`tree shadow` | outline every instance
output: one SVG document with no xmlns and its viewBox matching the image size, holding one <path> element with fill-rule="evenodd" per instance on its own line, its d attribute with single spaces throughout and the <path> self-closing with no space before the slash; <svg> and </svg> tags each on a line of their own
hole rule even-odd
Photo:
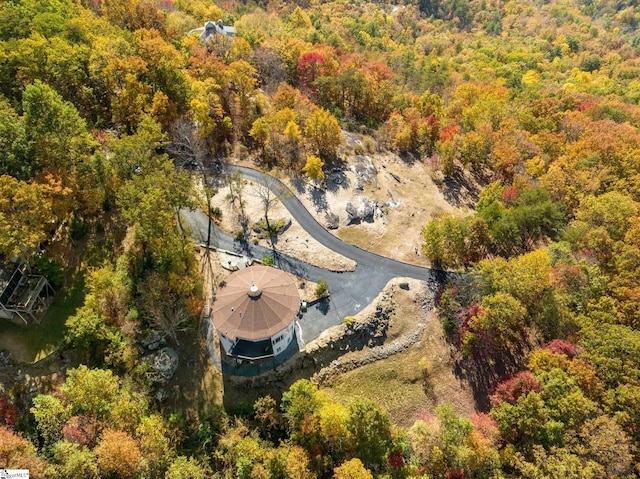
<svg viewBox="0 0 640 479">
<path fill-rule="evenodd" d="M 327 174 L 326 179 L 326 190 L 333 193 L 341 189 L 346 189 L 351 186 L 351 182 L 347 176 L 344 169 L 335 168 L 331 173 Z"/>
<path fill-rule="evenodd" d="M 297 194 L 304 194 L 306 191 L 307 187 L 307 183 L 302 177 L 298 176 L 292 176 L 290 181 Z"/>
<path fill-rule="evenodd" d="M 316 309 L 322 313 L 320 314 L 327 315 L 329 311 L 331 306 L 330 297 L 328 296 L 316 302 Z"/>
<path fill-rule="evenodd" d="M 477 356 L 463 357 L 459 356 L 454 359 L 454 373 L 456 377 L 467 382 L 471 388 L 475 403 L 478 410 L 484 412 L 489 411 L 491 407 L 490 398 L 497 384 L 517 373 L 524 367 L 528 353 L 532 348 L 528 345 L 524 345 L 520 350 L 502 351 L 490 358 Z"/>
<path fill-rule="evenodd" d="M 211 361 L 207 348 L 206 342 L 197 331 L 189 330 L 179 334 L 181 347 L 177 347 L 180 358 L 178 368 L 171 380 L 167 382 L 163 389 L 168 393 L 167 403 L 174 410 L 181 412 L 185 417 L 196 418 L 206 414 L 210 409 L 211 405 L 219 402 L 223 399 L 222 386 L 223 379 L 219 371 Z"/>
<path fill-rule="evenodd" d="M 252 258 L 254 257 L 252 252 L 250 243 L 244 238 L 235 238 L 233 242 L 233 251 L 238 254 Z"/>
<path fill-rule="evenodd" d="M 317 212 L 322 212 L 327 211 L 329 207 L 326 195 L 326 191 L 318 187 L 314 187 L 311 191 L 311 199 Z"/>
<path fill-rule="evenodd" d="M 405 152 L 399 152 L 398 156 L 406 165 L 411 166 L 419 160 L 419 157 L 411 153 Z"/>
<path fill-rule="evenodd" d="M 477 186 L 471 183 L 460 168 L 455 168 L 454 172 L 450 175 L 445 177 L 443 181 L 437 183 L 443 195 L 447 201 L 457 207 L 464 207 L 473 208 L 478 200 L 480 191 Z"/>
<path fill-rule="evenodd" d="M 311 275 L 307 268 L 305 268 L 303 264 L 295 260 L 293 260 L 287 256 L 281 253 L 274 247 L 272 247 L 272 254 L 274 261 L 275 266 L 282 270 L 290 273 L 300 277 L 307 280 L 311 280 Z"/>
</svg>

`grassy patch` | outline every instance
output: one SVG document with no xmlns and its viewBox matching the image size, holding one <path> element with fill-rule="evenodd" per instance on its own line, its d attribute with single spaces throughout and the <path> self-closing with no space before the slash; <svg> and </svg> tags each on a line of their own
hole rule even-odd
<svg viewBox="0 0 640 479">
<path fill-rule="evenodd" d="M 463 379 L 455 375 L 449 347 L 444 338 L 441 325 L 435 314 L 428 318 L 422 340 L 403 352 L 334 377 L 323 389 L 331 398 L 346 404 L 358 399 L 370 399 L 388 411 L 393 421 L 400 426 L 409 427 L 416 419 L 433 413 L 438 404 L 450 403 L 459 414 L 469 415 L 475 412 L 475 403 L 470 385 Z M 396 304 L 396 312 L 391 321 L 392 327 L 389 332 L 388 340 L 404 335 L 408 332 L 410 323 L 415 320 L 417 304 L 412 306 L 404 295 L 396 293 L 394 297 Z M 424 367 L 428 370 L 428 379 L 424 381 Z"/>
<path fill-rule="evenodd" d="M 67 318 L 75 313 L 78 307 L 82 305 L 85 293 L 84 288 L 84 275 L 79 273 L 74 276 L 69 287 L 57 293 L 53 303 L 40 323 L 27 326 L 20 326 L 8 321 L 0 321 L 0 349 L 8 349 L 17 361 L 24 362 L 34 362 L 39 360 L 51 353 L 61 344 L 66 330 L 65 323 Z"/>
<path fill-rule="evenodd" d="M 67 281 L 67 285 L 61 289 L 57 288 L 53 303 L 48 310 L 40 323 L 27 326 L 17 325 L 7 320 L 0 320 L 0 350 L 7 349 L 17 362 L 32 363 L 45 357 L 57 348 L 62 343 L 66 330 L 65 322 L 83 304 L 85 297 L 85 277 L 88 271 L 92 268 L 101 266 L 106 261 L 113 261 L 115 257 L 115 245 L 122 239 L 123 231 L 113 227 L 111 222 L 107 220 L 108 234 L 104 234 L 104 226 L 101 227 L 102 232 L 96 237 L 85 239 L 74 248 L 62 249 L 60 255 L 68 259 L 64 264 Z"/>
<path fill-rule="evenodd" d="M 368 251 L 389 256 L 394 256 L 388 252 L 390 245 L 395 245 L 402 244 L 406 239 L 401 234 L 394 231 L 386 231 L 384 230 L 378 231 L 374 234 L 370 231 L 371 227 L 368 223 L 362 223 L 342 228 L 337 231 L 337 236 L 345 242 L 355 245 Z"/>
<path fill-rule="evenodd" d="M 420 368 L 418 364 L 421 357 L 421 351 L 415 346 L 404 352 L 393 356 L 385 360 L 376 362 L 333 378 L 330 386 L 322 388 L 331 398 L 346 404 L 358 399 L 368 399 L 375 402 L 388 411 L 393 421 L 398 424 L 404 426 L 411 425 L 430 401 L 425 392 L 422 384 Z"/>
<path fill-rule="evenodd" d="M 191 418 L 205 417 L 211 410 L 211 405 L 222 404 L 224 387 L 222 373 L 210 360 L 204 341 L 197 331 L 189 330 L 179 335 L 180 344 L 177 348 L 180 358 L 179 366 L 172 379 L 164 389 L 169 393 L 168 401 L 172 410 L 180 412 L 184 417 Z"/>
</svg>

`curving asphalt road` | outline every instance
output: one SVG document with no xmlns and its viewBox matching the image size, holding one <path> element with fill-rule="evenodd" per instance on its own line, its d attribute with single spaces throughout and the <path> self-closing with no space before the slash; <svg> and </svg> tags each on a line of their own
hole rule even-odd
<svg viewBox="0 0 640 479">
<path fill-rule="evenodd" d="M 299 320 L 298 337 L 305 343 L 317 337 L 324 329 L 341 323 L 345 316 L 354 315 L 371 303 L 389 281 L 395 277 L 410 277 L 425 281 L 434 293 L 439 285 L 445 281 L 448 275 L 446 272 L 401 262 L 375 254 L 343 241 L 330 233 L 314 218 L 295 195 L 281 182 L 275 178 L 253 169 L 239 166 L 228 166 L 227 173 L 241 171 L 244 178 L 267 186 L 279 196 L 282 203 L 299 224 L 318 242 L 336 252 L 355 261 L 357 265 L 353 272 L 333 272 L 309 264 L 278 252 L 276 248 L 272 249 L 256 246 L 245 241 L 240 241 L 212 225 L 211 240 L 211 247 L 232 251 L 259 259 L 266 255 L 273 256 L 277 267 L 311 281 L 316 281 L 321 278 L 325 279 L 329 285 L 330 297 L 313 305 Z M 182 210 L 181 214 L 190 225 L 194 239 L 204 245 L 207 240 L 208 217 L 201 211 Z"/>
</svg>

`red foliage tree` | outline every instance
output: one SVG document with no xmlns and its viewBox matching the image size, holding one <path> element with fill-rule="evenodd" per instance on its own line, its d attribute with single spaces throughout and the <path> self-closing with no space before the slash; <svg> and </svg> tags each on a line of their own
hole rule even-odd
<svg viewBox="0 0 640 479">
<path fill-rule="evenodd" d="M 453 124 L 449 124 L 444 127 L 440 132 L 439 138 L 440 142 L 445 143 L 452 140 L 456 134 L 460 131 L 459 125 Z"/>
<path fill-rule="evenodd" d="M 508 205 L 509 204 L 513 204 L 518 198 L 520 193 L 518 188 L 515 186 L 511 186 L 507 188 L 506 188 L 502 194 L 501 198 L 502 202 Z"/>
<path fill-rule="evenodd" d="M 387 463 L 392 467 L 399 468 L 404 466 L 404 457 L 401 450 L 395 450 L 391 452 L 390 452 L 387 457 Z"/>
<path fill-rule="evenodd" d="M 469 419 L 472 423 L 476 432 L 482 435 L 482 437 L 486 439 L 489 444 L 496 445 L 500 439 L 500 432 L 496 421 L 489 414 L 481 413 L 470 415 Z"/>
<path fill-rule="evenodd" d="M 518 398 L 527 394 L 532 391 L 536 392 L 540 391 L 540 385 L 537 379 L 528 371 L 523 371 L 498 384 L 490 398 L 491 403 L 494 407 L 504 402 L 507 402 L 513 405 L 518 399 Z"/>
<path fill-rule="evenodd" d="M 580 103 L 577 103 L 576 106 L 576 110 L 580 111 L 584 111 L 589 109 L 595 106 L 596 104 L 593 102 L 584 102 Z"/>
<path fill-rule="evenodd" d="M 446 471 L 446 479 L 463 479 L 465 478 L 465 474 L 464 470 L 458 468 L 454 468 Z"/>
<path fill-rule="evenodd" d="M 326 64 L 326 60 L 323 55 L 316 52 L 308 52 L 301 56 L 298 62 L 297 69 L 299 77 L 299 84 L 301 89 L 309 90 L 313 91 L 313 87 L 312 83 L 320 76 L 324 74 L 324 67 Z"/>
<path fill-rule="evenodd" d="M 544 348 L 556 353 L 565 355 L 571 358 L 575 357 L 579 353 L 577 346 L 565 340 L 560 339 L 556 339 L 549 342 Z"/>
<path fill-rule="evenodd" d="M 4 424 L 10 427 L 14 427 L 18 419 L 19 413 L 17 407 L 10 402 L 8 398 L 4 397 L 0 397 L 0 424 Z"/>
<path fill-rule="evenodd" d="M 74 416 L 69 419 L 63 428 L 62 432 L 64 439 L 70 442 L 86 446 L 94 446 L 97 439 L 98 430 L 89 417 L 84 415 L 80 416 Z"/>
</svg>

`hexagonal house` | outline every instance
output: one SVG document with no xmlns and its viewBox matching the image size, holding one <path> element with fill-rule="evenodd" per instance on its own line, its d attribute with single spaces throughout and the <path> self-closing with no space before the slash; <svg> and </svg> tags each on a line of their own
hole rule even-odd
<svg viewBox="0 0 640 479">
<path fill-rule="evenodd" d="M 294 280 L 285 273 L 275 268 L 263 266 L 253 266 L 237 271 L 227 278 L 225 285 L 219 289 L 212 304 L 210 313 L 225 352 L 233 358 L 248 360 L 256 360 L 276 357 L 285 351 L 295 336 L 294 321 L 300 307 L 300 298 Z"/>
</svg>

